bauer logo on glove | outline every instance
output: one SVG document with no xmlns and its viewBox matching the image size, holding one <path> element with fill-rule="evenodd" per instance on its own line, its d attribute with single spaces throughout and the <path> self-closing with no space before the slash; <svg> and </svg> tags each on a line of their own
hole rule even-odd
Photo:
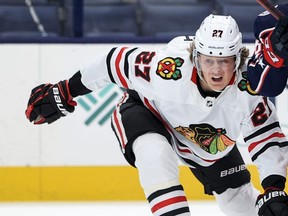
<svg viewBox="0 0 288 216">
<path fill-rule="evenodd" d="M 53 92 L 55 101 L 58 108 L 61 112 L 63 115 L 67 115 L 68 113 L 67 111 L 64 107 L 62 103 L 61 97 L 60 97 L 58 88 L 57 87 L 53 87 Z"/>
<path fill-rule="evenodd" d="M 287 216 L 288 214 L 288 198 L 286 193 L 282 190 L 275 188 L 267 188 L 264 193 L 260 195 L 259 196 L 256 203 L 256 207 L 259 216 Z"/>
<path fill-rule="evenodd" d="M 51 84 L 43 84 L 36 87 L 32 90 L 26 111 L 25 113 L 30 122 L 34 122 L 34 124 L 41 124 L 46 123 L 50 124 L 58 119 L 63 116 L 65 116 L 69 113 L 73 112 L 77 103 L 73 99 L 70 93 L 68 82 L 69 81 L 65 80 L 53 85 Z"/>
</svg>

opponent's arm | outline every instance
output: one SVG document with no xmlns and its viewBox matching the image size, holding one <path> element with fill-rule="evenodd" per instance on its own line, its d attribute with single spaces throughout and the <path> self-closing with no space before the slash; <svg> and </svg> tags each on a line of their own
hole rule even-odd
<svg viewBox="0 0 288 216">
<path fill-rule="evenodd" d="M 288 75 L 288 68 L 283 67 L 277 68 L 271 66 L 264 60 L 263 55 L 263 44 L 256 40 L 255 46 L 256 50 L 252 57 L 248 60 L 247 73 L 249 82 L 252 89 L 257 93 L 263 96 L 274 97 L 282 93 L 286 86 Z"/>
<path fill-rule="evenodd" d="M 287 16 L 280 18 L 276 25 L 275 29 L 269 33 L 267 37 L 263 38 L 264 49 L 263 52 L 264 56 L 264 60 L 270 65 L 275 68 L 288 67 L 288 16 Z"/>
<path fill-rule="evenodd" d="M 286 86 L 288 75 L 288 67 L 287 63 L 288 59 L 287 53 L 288 49 L 288 31 L 287 33 L 288 25 L 288 6 L 284 5 L 279 5 L 278 9 L 287 16 L 278 21 L 270 14 L 260 14 L 256 19 L 254 23 L 254 32 L 256 40 L 255 47 L 255 51 L 252 57 L 249 61 L 247 70 L 248 74 L 248 79 L 250 83 L 252 89 L 261 95 L 270 97 L 279 95 L 283 91 Z"/>
<path fill-rule="evenodd" d="M 254 33 L 256 40 L 260 41 L 264 45 L 263 48 L 264 60 L 269 64 L 274 67 L 279 68 L 287 65 L 288 41 L 288 5 L 278 5 L 277 10 L 284 15 L 277 20 L 274 16 L 267 12 L 259 14 L 256 18 L 254 22 Z"/>
</svg>

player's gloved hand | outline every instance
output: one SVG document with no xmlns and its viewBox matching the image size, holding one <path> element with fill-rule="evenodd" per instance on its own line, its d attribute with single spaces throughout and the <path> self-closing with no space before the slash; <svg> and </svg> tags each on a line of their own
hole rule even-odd
<svg viewBox="0 0 288 216">
<path fill-rule="evenodd" d="M 276 68 L 279 68 L 283 66 L 288 66 L 288 16 L 287 16 L 280 18 L 276 25 L 275 29 L 265 38 L 264 45 L 264 59 L 272 66 Z"/>
<path fill-rule="evenodd" d="M 77 103 L 74 101 L 72 95 L 71 97 L 67 79 L 56 84 L 43 84 L 36 87 L 32 90 L 25 113 L 30 122 L 34 122 L 34 124 L 41 124 L 46 123 L 50 124 L 58 119 L 63 116 L 65 116 L 69 113 L 73 112 Z"/>
<path fill-rule="evenodd" d="M 272 188 L 267 188 L 264 193 L 258 196 L 256 203 L 256 207 L 258 211 L 258 215 L 261 216 L 287 216 L 288 214 L 288 197 L 286 193 L 284 191 L 277 188 L 271 187 Z"/>
</svg>

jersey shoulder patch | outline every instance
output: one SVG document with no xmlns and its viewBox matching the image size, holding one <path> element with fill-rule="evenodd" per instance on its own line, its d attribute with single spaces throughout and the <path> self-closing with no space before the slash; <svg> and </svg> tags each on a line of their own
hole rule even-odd
<svg viewBox="0 0 288 216">
<path fill-rule="evenodd" d="M 247 78 L 248 78 L 247 73 L 247 71 L 242 71 L 242 73 L 241 71 L 237 80 L 237 86 L 240 91 L 249 93 L 251 95 L 257 95 L 257 93 L 252 89 L 250 84 Z"/>
</svg>

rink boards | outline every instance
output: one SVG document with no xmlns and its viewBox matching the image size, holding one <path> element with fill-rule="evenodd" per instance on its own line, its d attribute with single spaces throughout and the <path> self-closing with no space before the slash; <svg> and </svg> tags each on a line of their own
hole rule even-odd
<svg viewBox="0 0 288 216">
<path fill-rule="evenodd" d="M 28 122 L 24 114 L 28 98 L 32 88 L 44 82 L 54 83 L 69 77 L 77 71 L 94 56 L 116 45 L 114 44 L 0 44 L 1 74 L 2 82 L 0 86 L 1 95 L 0 130 L 0 174 L 1 178 L 0 191 L 0 201 L 15 201 L 19 200 L 28 201 L 61 200 L 140 200 L 144 198 L 137 176 L 137 170 L 128 166 L 122 155 L 117 141 L 110 127 L 110 115 L 116 103 L 121 96 L 122 92 L 118 87 L 111 85 L 107 86 L 99 91 L 77 98 L 78 107 L 74 113 L 50 125 L 35 126 Z M 189 199 L 212 199 L 212 197 L 203 195 L 203 187 L 195 179 L 187 168 L 181 166 L 181 179 Z M 287 113 L 288 108 L 287 93 L 286 91 L 277 98 L 276 102 L 281 124 L 286 134 L 288 126 L 285 122 L 288 118 Z M 249 165 L 252 175 L 253 182 L 258 188 L 259 184 L 258 174 L 255 167 Z M 239 142 L 240 150 L 246 162 L 251 163 L 244 143 Z M 164 46 L 161 44 L 121 44 L 125 46 Z M 251 44 L 246 44 L 249 48 L 254 46 Z"/>
<path fill-rule="evenodd" d="M 0 201 L 107 201 L 117 201 L 121 200 L 128 201 L 145 200 L 144 196 L 138 180 L 137 169 L 127 166 L 98 166 L 96 167 L 24 167 L 0 168 L 1 183 L 0 186 Z M 198 182 L 187 167 L 180 166 L 180 180 L 184 187 L 188 199 L 193 200 L 210 200 L 214 198 L 204 194 L 202 185 Z M 260 189 L 259 181 L 257 172 L 254 166 L 249 166 L 252 176 L 252 180 L 255 186 Z"/>
</svg>

